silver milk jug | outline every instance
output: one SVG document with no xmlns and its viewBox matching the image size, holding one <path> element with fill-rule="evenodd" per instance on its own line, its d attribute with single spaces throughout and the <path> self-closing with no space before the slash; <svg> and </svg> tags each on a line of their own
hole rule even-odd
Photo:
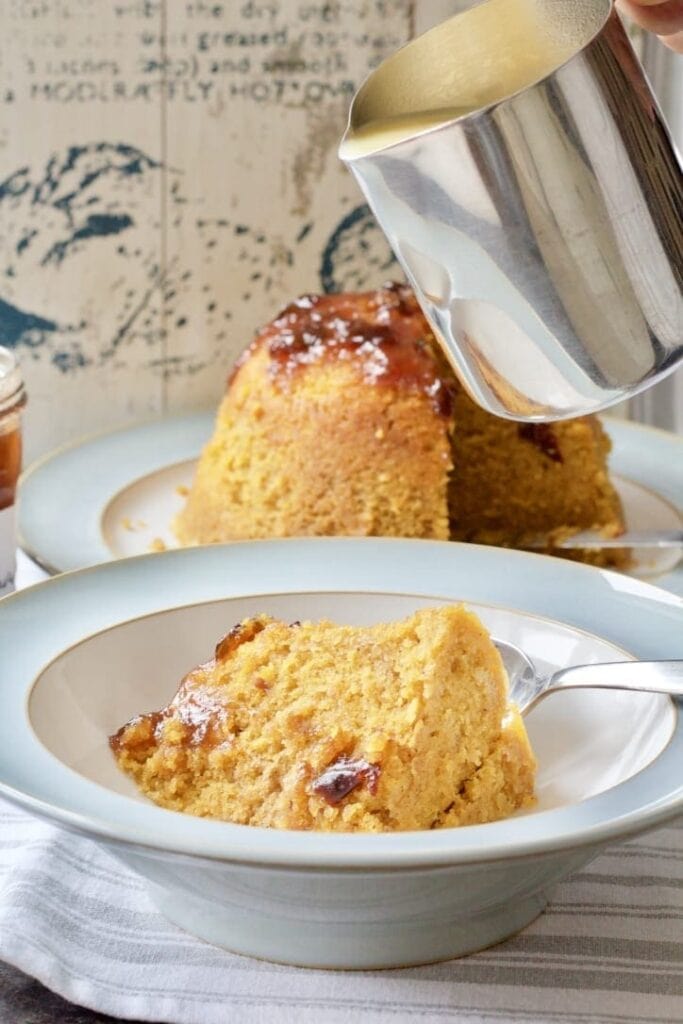
<svg viewBox="0 0 683 1024">
<path fill-rule="evenodd" d="M 340 155 L 350 167 L 391 245 L 453 367 L 474 399 L 491 413 L 521 421 L 546 421 L 595 412 L 636 394 L 672 371 L 683 357 L 683 246 L 681 169 L 657 104 L 610 0 L 485 0 L 412 41 L 377 67 L 355 95 Z"/>
</svg>

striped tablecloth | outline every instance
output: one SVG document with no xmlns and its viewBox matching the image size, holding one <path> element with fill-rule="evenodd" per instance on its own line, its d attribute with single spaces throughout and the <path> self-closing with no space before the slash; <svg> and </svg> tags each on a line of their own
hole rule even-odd
<svg viewBox="0 0 683 1024">
<path fill-rule="evenodd" d="M 0 957 L 36 978 L 69 1000 L 121 1018 L 188 1024 L 292 1024 L 343 1024 L 400 1021 L 524 1022 L 533 1024 L 600 1022 L 606 1024 L 683 1022 L 683 821 L 610 849 L 557 889 L 549 910 L 521 934 L 494 948 L 461 960 L 425 967 L 384 972 L 340 973 L 288 968 L 225 953 L 188 936 L 162 918 L 149 901 L 142 882 L 96 845 L 43 824 L 5 803 L 0 803 Z M 0 1019 L 15 1024 L 33 1024 L 36 1016 L 4 1015 L 0 994 Z"/>
<path fill-rule="evenodd" d="M 419 968 L 380 972 L 339 973 L 288 968 L 228 954 L 187 936 L 161 917 L 148 900 L 143 883 L 97 845 L 43 823 L 0 801 L 0 957 L 68 1000 L 100 1012 L 86 1015 L 45 993 L 44 1002 L 24 976 L 0 965 L 0 1021 L 15 1024 L 101 1021 L 100 1013 L 133 1020 L 198 1024 L 385 1024 L 392 1021 L 461 1021 L 467 1024 L 553 1024 L 680 1024 L 683 1020 L 683 821 L 605 851 L 580 873 L 556 888 L 548 911 L 519 935 L 496 947 L 461 960 Z M 26 582 L 34 575 L 24 567 Z"/>
</svg>

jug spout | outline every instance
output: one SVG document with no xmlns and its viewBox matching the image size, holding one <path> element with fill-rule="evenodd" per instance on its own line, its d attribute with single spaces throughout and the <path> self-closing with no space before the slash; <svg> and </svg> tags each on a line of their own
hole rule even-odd
<svg viewBox="0 0 683 1024">
<path fill-rule="evenodd" d="M 558 419 L 598 411 L 633 395 L 674 370 L 683 357 L 683 191 L 680 167 L 664 122 L 610 0 L 592 0 L 570 5 L 552 0 L 487 0 L 405 46 L 370 75 L 354 99 L 339 155 L 349 166 L 403 268 L 452 365 L 474 398 L 492 413 L 520 420 Z"/>
</svg>

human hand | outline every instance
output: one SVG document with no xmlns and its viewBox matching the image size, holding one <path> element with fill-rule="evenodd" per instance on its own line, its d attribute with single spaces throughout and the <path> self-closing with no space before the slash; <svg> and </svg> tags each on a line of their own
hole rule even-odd
<svg viewBox="0 0 683 1024">
<path fill-rule="evenodd" d="M 617 6 L 640 26 L 659 35 L 663 42 L 672 49 L 683 54 L 683 0 L 617 0 Z"/>
</svg>

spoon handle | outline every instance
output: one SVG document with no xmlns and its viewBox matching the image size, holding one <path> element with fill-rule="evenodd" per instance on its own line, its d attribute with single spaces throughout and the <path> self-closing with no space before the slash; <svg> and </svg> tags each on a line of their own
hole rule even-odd
<svg viewBox="0 0 683 1024">
<path fill-rule="evenodd" d="M 651 530 L 629 531 L 617 537 L 609 538 L 601 537 L 597 531 L 586 531 L 575 534 L 558 542 L 556 547 L 569 549 L 578 548 L 615 548 L 638 547 L 656 548 L 683 547 L 683 529 L 671 529 L 667 530 Z"/>
<path fill-rule="evenodd" d="M 610 688 L 627 690 L 665 693 L 674 696 L 683 697 L 683 659 L 673 661 L 627 662 L 594 664 L 570 668 L 556 672 L 549 680 L 542 696 L 561 689 L 578 688 Z"/>
</svg>

